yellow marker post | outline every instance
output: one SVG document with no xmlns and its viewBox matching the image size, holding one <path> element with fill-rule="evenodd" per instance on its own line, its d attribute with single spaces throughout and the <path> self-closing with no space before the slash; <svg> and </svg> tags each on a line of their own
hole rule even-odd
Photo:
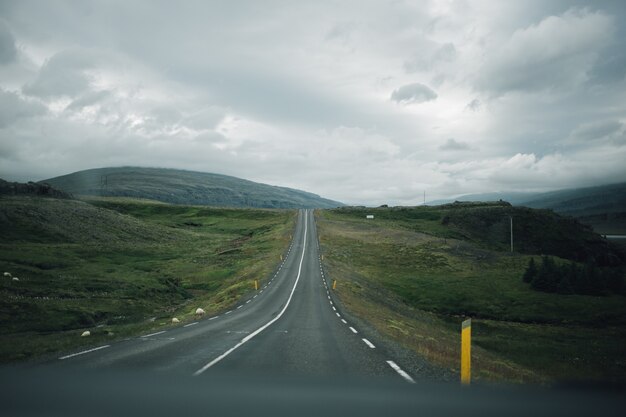
<svg viewBox="0 0 626 417">
<path fill-rule="evenodd" d="M 255 290 L 258 290 L 258 280 L 255 279 L 254 282 Z"/>
<path fill-rule="evenodd" d="M 462 322 L 461 343 L 461 384 L 469 384 L 471 377 L 471 319 L 468 319 Z"/>
<path fill-rule="evenodd" d="M 336 286 L 337 280 L 333 280 L 333 282 L 332 289 L 335 290 L 336 288 Z"/>
</svg>

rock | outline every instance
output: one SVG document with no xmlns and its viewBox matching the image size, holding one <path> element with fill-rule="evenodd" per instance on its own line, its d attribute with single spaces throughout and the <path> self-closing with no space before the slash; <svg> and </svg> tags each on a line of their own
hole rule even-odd
<svg viewBox="0 0 626 417">
<path fill-rule="evenodd" d="M 81 338 L 82 337 L 90 336 L 91 335 L 90 331 L 85 331 L 81 334 Z"/>
<path fill-rule="evenodd" d="M 205 313 L 205 311 L 201 308 L 197 308 L 195 312 L 196 315 L 204 315 Z"/>
<path fill-rule="evenodd" d="M 177 318 L 176 317 L 172 318 L 172 323 L 178 323 L 181 321 Z"/>
<path fill-rule="evenodd" d="M 19 281 L 19 278 L 18 277 L 14 277 L 13 276 L 12 281 Z"/>
<path fill-rule="evenodd" d="M 10 277 L 8 278 L 12 277 L 11 273 L 7 272 L 4 272 L 4 277 Z"/>
</svg>

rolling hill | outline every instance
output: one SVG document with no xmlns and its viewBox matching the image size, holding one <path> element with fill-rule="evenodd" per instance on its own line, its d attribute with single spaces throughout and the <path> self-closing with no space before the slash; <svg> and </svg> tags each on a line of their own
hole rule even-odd
<svg viewBox="0 0 626 417">
<path fill-rule="evenodd" d="M 473 202 L 482 201 L 491 201 L 504 200 L 516 206 L 544 209 L 551 209 L 560 214 L 576 217 L 583 223 L 593 226 L 598 233 L 609 234 L 626 234 L 626 183 L 613 184 L 591 187 L 559 190 L 541 193 L 530 193 L 498 192 L 482 194 L 473 194 L 457 197 L 456 200 Z M 432 201 L 430 205 L 437 205 L 451 203 L 454 199 Z"/>
<path fill-rule="evenodd" d="M 314 194 L 298 190 L 258 183 L 229 176 L 173 169 L 133 167 L 116 167 L 85 170 L 41 181 L 73 195 L 98 196 L 115 196 L 147 199 L 176 204 L 231 207 L 284 208 L 334 208 L 342 205 L 342 203 L 322 198 Z"/>
</svg>

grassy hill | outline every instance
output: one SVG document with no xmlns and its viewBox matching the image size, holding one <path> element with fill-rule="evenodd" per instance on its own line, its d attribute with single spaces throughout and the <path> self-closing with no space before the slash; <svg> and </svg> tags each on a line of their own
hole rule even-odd
<svg viewBox="0 0 626 417">
<path fill-rule="evenodd" d="M 344 305 L 356 315 L 372 324 L 379 332 L 393 338 L 431 360 L 458 372 L 460 322 L 470 316 L 473 321 L 473 375 L 478 379 L 520 381 L 543 381 L 581 379 L 624 380 L 626 364 L 623 359 L 623 347 L 626 342 L 626 295 L 593 296 L 583 295 L 562 295 L 535 291 L 522 281 L 524 270 L 532 257 L 539 261 L 539 254 L 551 254 L 559 264 L 576 260 L 604 259 L 610 253 L 614 263 L 623 263 L 626 258 L 621 250 L 572 218 L 562 217 L 550 211 L 515 207 L 499 202 L 456 204 L 436 207 L 394 208 L 371 209 L 348 207 L 317 212 L 320 243 L 328 278 L 338 280 L 336 293 Z M 509 251 L 509 215 L 513 216 L 516 239 L 515 253 Z M 366 219 L 367 214 L 373 214 L 375 219 Z"/>
<path fill-rule="evenodd" d="M 267 185 L 228 176 L 215 174 L 171 169 L 131 167 L 117 167 L 85 170 L 62 176 L 41 181 L 73 195 L 129 197 L 154 200 L 174 204 L 231 207 L 282 208 L 333 208 L 343 205 L 338 202 L 322 198 L 314 194 L 289 188 Z"/>
<path fill-rule="evenodd" d="M 286 249 L 295 219 L 295 211 L 258 209 L 236 209 L 173 205 L 122 198 L 97 198 L 90 202 L 19 195 L 0 197 L 0 272 L 10 272 L 19 282 L 0 275 L 0 362 L 28 359 L 34 356 L 110 341 L 139 332 L 168 326 L 174 315 L 184 322 L 191 318 L 196 307 L 202 307 L 210 314 L 227 308 L 252 288 L 253 279 L 265 280 L 278 262 L 279 254 Z M 80 338 L 83 330 L 91 330 L 92 338 Z"/>
<path fill-rule="evenodd" d="M 492 201 L 501 200 L 506 201 L 516 206 L 523 206 L 533 208 L 550 209 L 560 214 L 576 217 L 582 222 L 591 226 L 599 233 L 606 234 L 626 234 L 626 183 L 613 184 L 584 188 L 560 190 L 542 193 L 527 193 L 501 192 L 465 195 L 455 198 L 459 201 L 471 202 Z M 431 203 L 435 205 L 450 204 L 455 200 L 437 200 Z"/>
</svg>

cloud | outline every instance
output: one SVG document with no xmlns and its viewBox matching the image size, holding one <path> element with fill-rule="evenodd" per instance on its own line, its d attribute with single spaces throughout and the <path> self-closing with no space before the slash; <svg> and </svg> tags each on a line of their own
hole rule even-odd
<svg viewBox="0 0 626 417">
<path fill-rule="evenodd" d="M 592 12 L 587 9 L 571 9 L 561 15 L 546 17 L 537 24 L 515 31 L 509 39 L 500 45 L 494 45 L 489 48 L 487 57 L 475 85 L 478 89 L 498 95 L 513 91 L 528 92 L 562 88 L 570 89 L 588 80 L 587 72 L 593 68 L 600 52 L 611 42 L 615 30 L 613 18 L 600 11 Z"/>
<path fill-rule="evenodd" d="M 87 70 L 94 68 L 96 64 L 93 54 L 88 51 L 80 50 L 65 50 L 54 55 L 44 63 L 35 81 L 22 87 L 24 94 L 45 98 L 60 97 L 58 96 L 76 97 L 90 88 L 92 78 Z"/>
<path fill-rule="evenodd" d="M 449 138 L 446 142 L 445 144 L 439 146 L 439 149 L 445 151 L 466 151 L 471 149 L 471 148 L 468 143 L 456 141 L 454 138 Z"/>
<path fill-rule="evenodd" d="M 465 108 L 473 112 L 477 112 L 481 110 L 482 104 L 480 100 L 476 98 L 475 97 L 472 101 L 467 104 Z"/>
<path fill-rule="evenodd" d="M 15 39 L 13 35 L 6 24 L 4 20 L 0 19 L 0 65 L 5 65 L 12 62 L 16 59 L 17 54 L 17 50 L 15 44 Z"/>
<path fill-rule="evenodd" d="M 46 107 L 36 101 L 22 99 L 16 92 L 6 91 L 0 88 L 0 128 L 8 127 L 19 119 L 28 118 L 44 114 L 46 111 Z"/>
<path fill-rule="evenodd" d="M 393 91 L 391 95 L 390 99 L 399 103 L 404 104 L 421 103 L 434 100 L 438 97 L 436 93 L 426 85 L 419 83 L 414 83 L 412 84 L 405 85 Z"/>
<path fill-rule="evenodd" d="M 444 43 L 431 52 L 420 51 L 413 54 L 413 56 L 404 63 L 404 69 L 409 73 L 429 71 L 434 67 L 441 63 L 447 63 L 454 61 L 457 55 L 457 51 L 453 43 Z"/>
</svg>

